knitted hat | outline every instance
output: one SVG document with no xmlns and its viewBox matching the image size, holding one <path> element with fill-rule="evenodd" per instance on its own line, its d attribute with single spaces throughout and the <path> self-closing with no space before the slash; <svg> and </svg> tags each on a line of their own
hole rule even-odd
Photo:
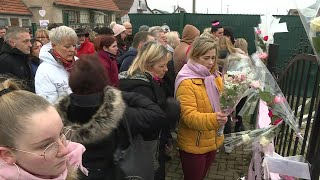
<svg viewBox="0 0 320 180">
<path fill-rule="evenodd" d="M 112 30 L 113 30 L 114 34 L 114 36 L 118 36 L 120 34 L 127 29 L 122 25 L 118 24 L 115 24 Z"/>
</svg>

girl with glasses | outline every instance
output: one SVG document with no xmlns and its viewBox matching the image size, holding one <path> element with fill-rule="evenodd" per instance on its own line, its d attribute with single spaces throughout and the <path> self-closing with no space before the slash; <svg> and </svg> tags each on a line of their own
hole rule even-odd
<svg viewBox="0 0 320 180">
<path fill-rule="evenodd" d="M 82 165 L 82 155 L 85 150 L 84 146 L 78 143 L 69 142 L 72 132 L 70 129 L 63 128 L 63 124 L 59 115 L 53 106 L 43 98 L 27 91 L 19 90 L 19 86 L 11 80 L 0 78 L 0 168 L 0 179 L 8 180 L 17 179 L 23 180 L 26 179 L 35 179 L 39 180 L 46 179 L 77 179 L 76 167 L 79 167 L 85 174 L 89 174 Z"/>
</svg>

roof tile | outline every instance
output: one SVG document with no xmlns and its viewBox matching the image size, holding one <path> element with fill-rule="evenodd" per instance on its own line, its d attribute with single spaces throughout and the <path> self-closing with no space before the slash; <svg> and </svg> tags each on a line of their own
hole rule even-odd
<svg viewBox="0 0 320 180">
<path fill-rule="evenodd" d="M 32 14 L 28 9 L 24 3 L 20 0 L 1 0 L 0 3 L 0 14 L 7 14 L 24 15 L 32 15 Z"/>
<path fill-rule="evenodd" d="M 119 11 L 119 9 L 112 0 L 56 0 L 55 3 L 55 4 L 59 5 L 63 5 L 77 7 L 88 8 L 102 10 L 115 11 Z"/>
</svg>

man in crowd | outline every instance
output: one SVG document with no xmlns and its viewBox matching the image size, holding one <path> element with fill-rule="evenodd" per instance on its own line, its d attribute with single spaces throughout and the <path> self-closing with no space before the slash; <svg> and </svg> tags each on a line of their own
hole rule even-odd
<svg viewBox="0 0 320 180">
<path fill-rule="evenodd" d="M 6 32 L 6 28 L 4 27 L 0 27 L 0 53 L 4 42 L 4 36 Z"/>
<path fill-rule="evenodd" d="M 20 27 L 10 27 L 4 37 L 4 42 L 0 56 L 0 74 L 5 74 L 19 79 L 24 81 L 28 87 L 25 88 L 28 90 L 34 92 L 34 80 L 31 68 L 29 64 L 28 56 L 30 53 L 30 49 L 32 45 L 30 41 L 31 39 L 29 32 L 27 29 Z"/>
<path fill-rule="evenodd" d="M 138 52 L 144 43 L 155 40 L 151 33 L 144 31 L 142 32 L 140 32 L 136 33 L 133 39 L 132 47 L 122 56 L 118 59 L 122 62 L 120 69 L 120 72 L 125 71 L 127 71 L 129 67 L 130 67 Z"/>
<path fill-rule="evenodd" d="M 90 42 L 88 38 L 89 34 L 89 33 L 84 30 L 85 29 L 79 28 L 75 30 L 75 31 L 78 37 L 78 41 L 76 46 L 77 51 L 77 55 L 75 56 L 79 57 L 84 54 L 91 54 L 95 53 L 95 51 L 94 44 Z"/>
<path fill-rule="evenodd" d="M 126 34 L 127 36 L 125 40 L 126 44 L 127 49 L 128 48 L 131 47 L 133 40 L 132 28 L 132 24 L 129 22 L 124 22 L 123 25 L 126 29 Z"/>
</svg>

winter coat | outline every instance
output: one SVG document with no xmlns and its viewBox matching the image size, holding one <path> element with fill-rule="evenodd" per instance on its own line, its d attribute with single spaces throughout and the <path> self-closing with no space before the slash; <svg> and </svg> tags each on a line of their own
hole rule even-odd
<svg viewBox="0 0 320 180">
<path fill-rule="evenodd" d="M 220 126 L 216 118 L 216 114 L 213 110 L 207 94 L 205 85 L 204 80 L 200 79 L 186 79 L 181 82 L 176 92 L 176 98 L 180 101 L 181 109 L 181 117 L 179 122 L 178 129 L 177 143 L 179 148 L 184 151 L 189 153 L 196 154 L 203 154 L 211 151 L 216 150 L 222 145 L 224 139 L 223 136 L 217 136 L 217 133 Z M 220 92 L 223 86 L 222 81 L 222 77 L 215 78 L 215 82 Z"/>
<path fill-rule="evenodd" d="M 118 67 L 117 63 L 116 56 L 103 50 L 100 50 L 98 53 L 98 54 L 100 61 L 105 69 L 106 70 L 110 85 L 115 86 L 113 87 L 118 87 L 119 85 L 118 71 Z"/>
<path fill-rule="evenodd" d="M 73 130 L 73 141 L 81 143 L 86 147 L 86 151 L 83 156 L 83 166 L 89 170 L 89 176 L 82 179 L 115 179 L 115 175 L 114 152 L 119 145 L 125 149 L 129 145 L 126 122 L 129 124 L 130 131 L 134 137 L 140 133 L 144 138 L 148 138 L 155 131 L 164 126 L 163 120 L 165 116 L 160 107 L 148 99 L 139 94 L 122 92 L 110 86 L 107 86 L 101 96 L 99 94 L 80 97 L 72 94 L 60 100 L 56 106 L 65 126 Z M 146 158 L 152 158 L 152 155 L 146 155 Z"/>
<path fill-rule="evenodd" d="M 166 100 L 166 96 L 165 92 L 161 86 L 157 83 L 149 73 L 141 74 L 143 73 L 136 73 L 132 76 L 128 76 L 127 71 L 126 71 L 119 73 L 120 85 L 120 89 L 123 91 L 131 92 L 135 92 L 143 95 L 160 105 L 161 109 L 165 107 Z"/>
<path fill-rule="evenodd" d="M 35 75 L 37 70 L 40 64 L 40 59 L 38 57 L 34 56 L 30 56 L 29 58 L 31 65 L 32 73 L 34 77 Z"/>
<path fill-rule="evenodd" d="M 58 98 L 58 97 L 70 94 L 72 92 L 70 86 L 69 88 L 69 84 L 68 77 L 69 79 L 69 74 L 65 69 L 62 64 L 57 61 L 52 55 L 52 54 L 48 52 L 43 54 L 43 61 L 39 66 L 36 73 L 35 80 L 35 86 L 36 94 L 41 96 L 43 97 L 51 103 L 54 103 Z"/>
<path fill-rule="evenodd" d="M 199 37 L 200 33 L 200 31 L 195 27 L 191 25 L 187 24 L 184 28 L 182 33 L 182 37 L 181 42 L 176 48 L 174 51 L 173 55 L 174 67 L 176 74 L 180 71 L 183 66 L 187 61 L 187 51 L 189 47 L 196 38 Z"/>
<path fill-rule="evenodd" d="M 120 64 L 121 62 L 120 71 L 120 72 L 127 71 L 131 65 L 135 58 L 138 52 L 137 49 L 133 48 L 130 48 L 123 56 L 119 57 L 118 61 L 119 61 Z"/>
<path fill-rule="evenodd" d="M 79 57 L 84 54 L 94 54 L 95 52 L 94 44 L 88 40 L 88 39 L 87 37 L 83 43 L 82 43 L 77 51 L 77 57 Z"/>
<path fill-rule="evenodd" d="M 34 77 L 33 77 L 29 59 L 28 60 L 28 55 L 25 54 L 18 49 L 17 48 L 13 48 L 9 45 L 6 43 L 4 43 L 0 55 L 0 74 L 8 74 L 6 75 L 12 76 L 24 81 L 25 82 L 27 86 L 27 90 L 34 92 Z"/>
<path fill-rule="evenodd" d="M 120 84 L 120 88 L 122 91 L 135 92 L 143 95 L 147 97 L 158 104 L 165 112 L 166 114 L 166 128 L 168 128 L 171 124 L 175 124 L 175 123 L 180 117 L 180 108 L 179 103 L 174 100 L 168 99 L 166 98 L 168 97 L 166 89 L 167 89 L 165 82 L 160 83 L 154 80 L 152 76 L 148 73 L 143 74 L 141 73 L 136 73 L 132 76 L 128 77 L 127 71 L 126 71 L 119 73 Z M 155 136 L 158 133 L 155 132 Z"/>
</svg>

